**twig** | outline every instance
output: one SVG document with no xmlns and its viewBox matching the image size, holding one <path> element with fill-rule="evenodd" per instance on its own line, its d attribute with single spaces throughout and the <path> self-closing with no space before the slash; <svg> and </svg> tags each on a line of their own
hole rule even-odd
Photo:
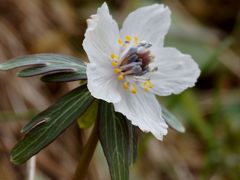
<svg viewBox="0 0 240 180">
<path fill-rule="evenodd" d="M 29 160 L 27 168 L 28 170 L 28 178 L 26 179 L 30 180 L 34 180 L 36 167 L 36 156 L 34 156 Z"/>
</svg>

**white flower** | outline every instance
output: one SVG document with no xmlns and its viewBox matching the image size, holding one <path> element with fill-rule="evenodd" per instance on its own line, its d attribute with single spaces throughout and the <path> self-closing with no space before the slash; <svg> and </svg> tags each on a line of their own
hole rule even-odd
<svg viewBox="0 0 240 180">
<path fill-rule="evenodd" d="M 114 104 L 115 110 L 125 115 L 133 124 L 137 126 L 143 131 L 150 132 L 157 138 L 161 140 L 167 133 L 168 126 L 162 117 L 161 108 L 154 94 L 164 96 L 172 94 L 177 94 L 194 85 L 200 73 L 198 66 L 189 55 L 183 54 L 176 49 L 163 46 L 164 38 L 170 26 L 170 10 L 162 5 L 157 4 L 141 8 L 129 14 L 125 21 L 120 32 L 116 22 L 109 13 L 108 7 L 105 2 L 97 11 L 97 14 L 93 15 L 87 20 L 88 26 L 83 44 L 84 49 L 88 56 L 90 62 L 87 65 L 88 89 L 95 98 L 101 99 Z"/>
</svg>

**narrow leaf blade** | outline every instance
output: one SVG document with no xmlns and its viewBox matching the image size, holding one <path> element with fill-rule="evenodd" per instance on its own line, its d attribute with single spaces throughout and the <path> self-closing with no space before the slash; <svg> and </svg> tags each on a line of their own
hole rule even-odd
<svg viewBox="0 0 240 180">
<path fill-rule="evenodd" d="M 84 71 L 83 73 L 79 72 L 76 72 L 72 73 L 57 73 L 43 76 L 41 79 L 42 81 L 47 82 L 67 82 L 74 81 L 83 80 L 87 79 L 86 73 Z"/>
<path fill-rule="evenodd" d="M 78 58 L 66 55 L 54 54 L 35 54 L 33 55 L 28 55 L 15 58 L 4 63 L 0 64 L 0 70 L 8 70 L 17 68 L 21 67 L 30 66 L 48 66 L 52 64 L 66 64 L 78 67 L 78 68 L 83 67 L 85 67 L 85 64 Z"/>
<path fill-rule="evenodd" d="M 76 71 L 77 70 L 71 67 L 55 66 L 49 67 L 45 66 L 47 67 L 38 67 L 28 68 L 23 70 L 16 74 L 20 77 L 28 77 L 44 74 L 51 74 L 63 72 L 67 72 L 67 73 Z"/>
<path fill-rule="evenodd" d="M 45 75 L 45 77 L 41 80 L 45 81 L 44 80 L 48 82 L 66 82 L 73 81 L 81 79 L 86 79 L 86 64 L 78 58 L 70 56 L 55 54 L 34 54 L 36 55 L 31 55 L 19 57 L 16 58 L 8 61 L 4 63 L 0 64 L 0 70 L 10 70 L 16 68 L 20 68 L 25 67 L 25 69 L 16 74 L 20 77 L 29 77 L 39 75 Z M 51 76 L 49 75 L 54 75 L 57 74 L 56 76 Z"/>
<path fill-rule="evenodd" d="M 138 136 L 137 127 L 131 124 L 130 120 L 126 120 L 128 126 L 129 142 L 129 150 L 128 148 L 129 154 L 129 165 L 133 164 L 134 163 L 135 163 L 137 157 L 138 151 Z"/>
<path fill-rule="evenodd" d="M 162 116 L 169 126 L 175 130 L 181 133 L 184 133 L 185 131 L 185 129 L 181 122 L 170 112 L 163 106 L 162 107 Z"/>
<path fill-rule="evenodd" d="M 99 124 L 99 137 L 105 156 L 107 160 L 112 180 L 129 180 L 129 165 L 134 161 L 136 153 L 136 144 L 130 144 L 133 143 L 137 143 L 135 137 L 136 135 L 135 130 L 128 120 L 121 114 L 115 112 L 112 104 L 107 103 L 103 101 L 100 101 L 98 114 Z"/>
<path fill-rule="evenodd" d="M 22 132 L 26 133 L 25 137 L 17 143 L 11 152 L 11 161 L 15 164 L 21 164 L 23 163 L 41 150 L 50 143 L 57 137 L 78 118 L 88 107 L 94 99 L 90 94 L 86 86 L 82 86 L 75 89 L 67 94 L 61 98 L 53 105 L 38 115 L 34 117 L 32 121 L 27 124 L 23 129 Z"/>
</svg>

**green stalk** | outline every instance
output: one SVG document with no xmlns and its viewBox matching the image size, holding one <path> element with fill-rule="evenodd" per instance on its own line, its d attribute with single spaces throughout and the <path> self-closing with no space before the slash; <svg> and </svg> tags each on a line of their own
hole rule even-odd
<svg viewBox="0 0 240 180">
<path fill-rule="evenodd" d="M 98 135 L 97 128 L 98 130 L 97 123 L 98 125 L 97 121 L 96 121 L 93 129 L 87 143 L 84 148 L 80 158 L 76 169 L 73 178 L 73 180 L 84 180 L 87 174 L 89 165 L 93 156 L 95 150 L 98 142 Z"/>
</svg>

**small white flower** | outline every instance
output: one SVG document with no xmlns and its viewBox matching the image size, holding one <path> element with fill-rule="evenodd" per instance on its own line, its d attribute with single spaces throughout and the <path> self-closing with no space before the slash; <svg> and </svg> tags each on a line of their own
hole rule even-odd
<svg viewBox="0 0 240 180">
<path fill-rule="evenodd" d="M 162 5 L 157 4 L 141 8 L 129 14 L 125 21 L 120 32 L 116 22 L 109 13 L 108 7 L 105 2 L 97 11 L 97 15 L 93 15 L 87 20 L 88 26 L 85 35 L 83 46 L 88 56 L 90 62 L 87 65 L 88 89 L 95 98 L 101 99 L 114 104 L 115 110 L 125 115 L 133 124 L 137 126 L 143 131 L 150 132 L 157 138 L 162 140 L 163 136 L 167 134 L 167 125 L 162 116 L 161 108 L 154 94 L 164 96 L 172 94 L 177 94 L 194 85 L 200 73 L 198 66 L 189 55 L 183 54 L 174 48 L 163 47 L 164 38 L 170 26 L 170 10 Z"/>
</svg>

